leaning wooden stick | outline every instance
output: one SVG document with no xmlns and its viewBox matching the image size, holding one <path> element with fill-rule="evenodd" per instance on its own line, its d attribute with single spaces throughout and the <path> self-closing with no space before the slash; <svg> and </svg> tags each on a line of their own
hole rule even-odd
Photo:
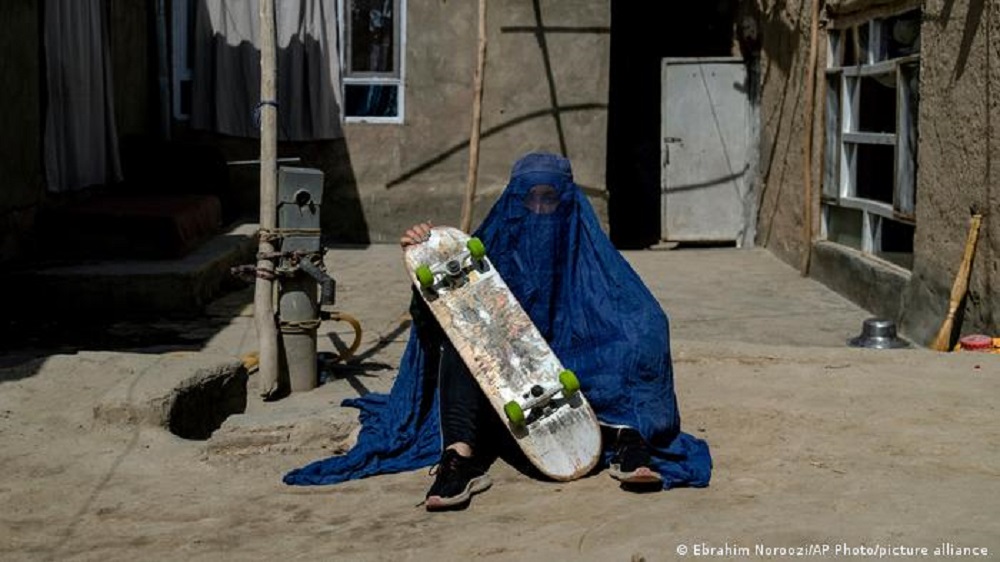
<svg viewBox="0 0 1000 562">
<path fill-rule="evenodd" d="M 932 345 L 932 349 L 939 351 L 949 351 L 954 328 L 955 317 L 967 290 L 975 250 L 982 218 L 982 214 L 975 214 L 972 218 L 971 224 L 966 243 L 963 258 L 952 288 L 947 315 Z"/>
<path fill-rule="evenodd" d="M 472 128 L 470 139 L 470 155 L 467 184 L 461 219 L 461 229 L 467 233 L 471 231 L 472 216 L 478 172 L 479 152 L 481 128 L 482 100 L 487 41 L 486 34 L 486 0 L 479 0 L 478 52 L 477 67 L 475 77 Z"/>
<path fill-rule="evenodd" d="M 808 275 L 810 264 L 813 235 L 813 184 L 812 180 L 813 168 L 813 138 L 814 134 L 817 62 L 818 56 L 818 33 L 820 5 L 820 0 L 812 0 L 810 44 L 806 78 L 806 101 L 805 126 L 803 142 L 803 233 L 804 250 L 799 272 L 804 276 Z"/>
</svg>

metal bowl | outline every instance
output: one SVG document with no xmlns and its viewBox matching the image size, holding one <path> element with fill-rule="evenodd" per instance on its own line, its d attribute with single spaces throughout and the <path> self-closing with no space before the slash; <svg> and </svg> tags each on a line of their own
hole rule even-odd
<svg viewBox="0 0 1000 562">
<path fill-rule="evenodd" d="M 890 349 L 909 348 L 910 344 L 897 336 L 897 332 L 895 324 L 892 320 L 877 318 L 869 318 L 864 321 L 861 334 L 848 340 L 847 344 L 852 347 L 856 347 L 876 349 Z"/>
</svg>

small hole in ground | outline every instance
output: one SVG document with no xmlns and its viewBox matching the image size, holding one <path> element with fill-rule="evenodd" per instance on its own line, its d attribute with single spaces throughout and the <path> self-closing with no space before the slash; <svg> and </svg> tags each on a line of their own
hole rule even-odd
<svg viewBox="0 0 1000 562">
<path fill-rule="evenodd" d="M 217 376 L 206 377 L 180 389 L 171 409 L 169 417 L 169 430 L 179 437 L 192 440 L 206 440 L 231 415 L 245 412 L 247 403 L 247 371 L 241 367 L 230 372 L 222 373 Z"/>
</svg>

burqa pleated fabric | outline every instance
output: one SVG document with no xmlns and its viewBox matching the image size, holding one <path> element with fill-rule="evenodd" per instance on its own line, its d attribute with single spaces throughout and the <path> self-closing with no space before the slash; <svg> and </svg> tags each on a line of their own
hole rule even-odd
<svg viewBox="0 0 1000 562">
<path fill-rule="evenodd" d="M 664 488 L 708 485 L 713 462 L 706 442 L 680 431 L 680 418 L 673 383 L 668 320 L 662 308 L 601 229 L 589 202 L 573 181 L 569 160 L 557 155 L 534 153 L 522 157 L 514 166 L 509 184 L 475 234 L 483 241 L 490 259 L 566 367 L 576 372 L 584 392 L 603 425 L 635 427 L 653 450 L 653 468 L 663 476 Z M 343 403 L 360 409 L 361 429 L 356 446 L 346 454 L 318 461 L 288 473 L 283 482 L 295 485 L 320 485 L 429 466 L 439 459 L 442 448 L 438 410 L 437 379 L 440 346 L 413 328 L 393 387 L 388 395 L 370 395 Z M 606 464 L 614 451 L 607 450 L 604 459 Z"/>
</svg>

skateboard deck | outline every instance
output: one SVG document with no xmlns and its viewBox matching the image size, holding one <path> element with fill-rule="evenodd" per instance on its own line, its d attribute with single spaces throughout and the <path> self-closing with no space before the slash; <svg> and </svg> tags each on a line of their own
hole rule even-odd
<svg viewBox="0 0 1000 562">
<path fill-rule="evenodd" d="M 490 261 L 480 241 L 455 228 L 434 226 L 427 242 L 406 247 L 404 261 L 411 278 L 446 334 L 527 457 L 542 473 L 556 480 L 572 480 L 587 474 L 596 464 L 602 450 L 599 424 L 573 373 L 565 369 Z"/>
</svg>

